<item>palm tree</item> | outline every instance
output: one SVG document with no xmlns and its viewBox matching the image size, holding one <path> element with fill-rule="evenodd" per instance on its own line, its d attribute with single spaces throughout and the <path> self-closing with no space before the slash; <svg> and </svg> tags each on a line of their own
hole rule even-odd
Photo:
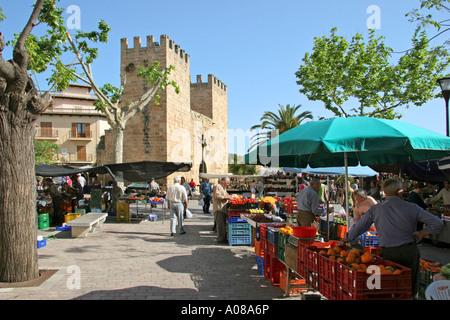
<svg viewBox="0 0 450 320">
<path fill-rule="evenodd" d="M 257 130 L 257 129 L 264 130 L 269 130 L 271 131 L 260 132 L 256 133 L 250 140 L 251 145 L 249 149 L 250 150 L 259 145 L 263 144 L 271 139 L 273 130 L 278 130 L 279 134 L 283 133 L 295 127 L 300 125 L 304 120 L 309 119 L 313 119 L 312 113 L 309 111 L 305 111 L 297 115 L 296 114 L 298 110 L 302 107 L 300 104 L 292 107 L 288 103 L 285 107 L 279 104 L 278 115 L 273 112 L 269 111 L 264 112 L 263 116 L 260 118 L 261 124 L 255 125 L 250 128 L 250 131 Z"/>
</svg>

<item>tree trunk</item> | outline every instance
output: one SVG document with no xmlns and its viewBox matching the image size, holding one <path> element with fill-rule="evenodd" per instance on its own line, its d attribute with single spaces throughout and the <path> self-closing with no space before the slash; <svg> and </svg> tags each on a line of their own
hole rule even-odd
<svg viewBox="0 0 450 320">
<path fill-rule="evenodd" d="M 113 128 L 113 144 L 114 163 L 118 164 L 123 162 L 123 151 L 124 131 L 119 125 Z M 113 181 L 112 200 L 112 207 L 115 212 L 117 203 L 119 202 L 119 198 L 124 192 L 124 182 L 119 182 L 114 179 Z"/>
<path fill-rule="evenodd" d="M 6 282 L 11 283 L 32 280 L 39 277 L 37 250 L 37 216 L 35 198 L 36 183 L 35 181 L 34 154 L 35 121 L 30 121 L 12 112 L 2 102 L 0 106 L 0 282 Z"/>
<path fill-rule="evenodd" d="M 124 131 L 121 127 L 117 126 L 118 127 L 113 128 L 113 132 L 114 136 L 113 139 L 114 143 L 114 147 L 113 151 L 114 155 L 114 163 L 122 163 L 123 161 L 123 147 L 124 135 Z"/>
</svg>

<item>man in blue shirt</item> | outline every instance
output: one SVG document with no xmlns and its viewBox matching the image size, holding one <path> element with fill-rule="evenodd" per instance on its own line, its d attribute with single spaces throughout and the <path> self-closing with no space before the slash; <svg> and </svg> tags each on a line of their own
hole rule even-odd
<svg viewBox="0 0 450 320">
<path fill-rule="evenodd" d="M 418 292 L 418 287 L 420 256 L 420 251 L 416 244 L 422 240 L 426 235 L 439 233 L 443 225 L 441 220 L 413 203 L 402 200 L 399 195 L 402 191 L 402 182 L 397 179 L 388 179 L 383 184 L 383 189 L 386 195 L 385 201 L 379 204 L 372 206 L 350 230 L 344 238 L 344 242 L 348 241 L 352 242 L 360 235 L 366 232 L 374 222 L 378 234 L 380 246 L 382 249 L 381 256 L 385 259 L 410 268 L 412 273 L 412 293 L 414 298 Z M 417 222 L 423 222 L 426 226 L 423 230 L 417 231 Z"/>
<path fill-rule="evenodd" d="M 201 184 L 200 191 L 203 196 L 204 196 L 203 200 L 204 202 L 203 209 L 203 213 L 208 214 L 210 214 L 209 210 L 210 206 L 212 190 L 212 188 L 208 178 L 206 178 Z"/>
</svg>

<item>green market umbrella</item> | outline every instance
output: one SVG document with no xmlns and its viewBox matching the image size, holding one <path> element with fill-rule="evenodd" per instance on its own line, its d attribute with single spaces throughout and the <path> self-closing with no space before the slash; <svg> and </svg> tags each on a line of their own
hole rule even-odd
<svg viewBox="0 0 450 320">
<path fill-rule="evenodd" d="M 310 122 L 294 128 L 272 139 L 245 155 L 245 163 L 272 166 L 279 166 L 304 168 L 308 165 L 313 168 L 320 167 L 332 167 L 345 166 L 346 170 L 345 178 L 346 196 L 348 196 L 348 166 L 407 163 L 441 159 L 450 153 L 450 138 L 446 136 L 404 122 L 366 117 L 358 117 L 342 118 L 338 117 L 332 119 Z M 348 214 L 348 202 L 345 210 Z"/>
</svg>

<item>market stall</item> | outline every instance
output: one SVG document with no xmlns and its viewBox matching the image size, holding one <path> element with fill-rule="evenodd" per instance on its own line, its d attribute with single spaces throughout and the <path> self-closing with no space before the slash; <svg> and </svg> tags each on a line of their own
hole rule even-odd
<svg viewBox="0 0 450 320">
<path fill-rule="evenodd" d="M 147 183 L 153 179 L 158 179 L 166 177 L 175 172 L 186 172 L 190 170 L 192 165 L 190 162 L 178 162 L 180 163 L 171 162 L 141 161 L 143 162 L 136 162 L 116 164 L 110 164 L 93 167 L 89 166 L 83 167 L 74 167 L 62 165 L 35 165 L 35 172 L 37 176 L 48 177 L 53 177 L 72 176 L 78 173 L 89 172 L 100 174 L 109 174 L 115 182 L 136 183 Z M 122 222 L 129 222 L 131 218 L 129 203 L 144 203 L 145 206 L 150 203 L 150 208 L 154 205 L 161 205 L 163 210 L 163 221 L 165 210 L 165 200 L 162 195 L 159 197 L 150 197 L 146 194 L 137 196 L 137 193 L 124 195 L 119 201 L 114 208 L 107 208 L 105 209 L 116 213 L 117 221 Z M 108 188 L 102 191 L 112 192 L 112 188 Z M 146 190 L 138 186 L 134 185 L 139 189 Z M 153 217 L 146 216 L 153 219 Z"/>
<path fill-rule="evenodd" d="M 448 155 L 450 148 L 450 138 L 422 128 L 398 121 L 379 119 L 367 117 L 352 117 L 348 118 L 335 118 L 310 122 L 287 131 L 245 155 L 245 164 L 261 164 L 259 153 L 259 148 L 264 148 L 264 159 L 275 157 L 277 165 L 289 167 L 322 167 L 345 166 L 345 198 L 348 198 L 348 166 L 362 164 L 360 165 L 398 164 L 434 160 L 440 159 Z M 333 286 L 339 285 L 337 292 L 344 292 L 348 294 L 338 298 L 355 300 L 370 299 L 376 299 L 381 297 L 370 297 L 370 293 L 364 292 L 364 285 L 359 287 L 345 286 L 354 283 L 363 283 L 365 272 L 359 273 L 351 266 L 342 267 L 342 263 L 337 265 L 340 275 L 335 282 L 324 280 L 324 285 L 320 285 L 320 272 L 314 272 L 314 268 L 320 266 L 318 250 L 311 250 L 298 251 L 298 256 L 308 257 L 305 262 L 313 258 L 312 271 L 304 275 L 324 291 L 330 290 L 330 296 L 333 297 Z M 385 299 L 395 295 L 399 298 L 411 298 L 411 286 L 405 283 L 408 270 L 393 266 L 394 272 L 403 273 L 406 278 L 400 283 L 396 282 L 398 274 L 386 275 L 387 282 L 394 283 L 399 292 L 389 291 L 384 291 Z M 347 225 L 349 216 L 348 201 L 346 201 Z M 322 264 L 325 268 L 335 263 Z M 297 247 L 303 247 L 299 241 Z M 346 277 L 351 274 L 353 278 Z"/>
</svg>

